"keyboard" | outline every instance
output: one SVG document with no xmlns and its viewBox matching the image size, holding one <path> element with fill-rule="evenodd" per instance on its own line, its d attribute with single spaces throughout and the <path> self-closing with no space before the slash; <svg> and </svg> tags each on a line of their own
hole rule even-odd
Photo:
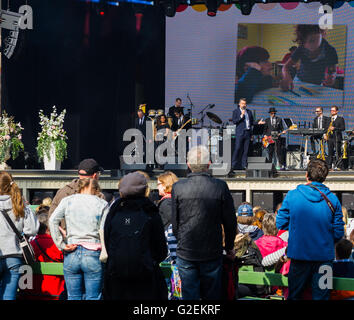
<svg viewBox="0 0 354 320">
<path fill-rule="evenodd" d="M 288 131 L 290 134 L 301 135 L 320 135 L 325 133 L 325 131 L 324 129 L 314 128 L 300 128 L 296 129 L 290 130 Z"/>
</svg>

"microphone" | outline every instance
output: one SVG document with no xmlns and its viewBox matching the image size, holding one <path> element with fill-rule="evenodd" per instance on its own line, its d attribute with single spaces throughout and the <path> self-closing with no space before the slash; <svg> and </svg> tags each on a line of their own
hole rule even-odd
<svg viewBox="0 0 354 320">
<path fill-rule="evenodd" d="M 216 105 L 214 104 L 210 104 L 209 107 L 210 109 L 214 107 Z"/>
</svg>

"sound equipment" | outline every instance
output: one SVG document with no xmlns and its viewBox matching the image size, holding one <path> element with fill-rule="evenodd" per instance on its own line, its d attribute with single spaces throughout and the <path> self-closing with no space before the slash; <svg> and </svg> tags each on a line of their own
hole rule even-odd
<svg viewBox="0 0 354 320">
<path fill-rule="evenodd" d="M 245 201 L 245 192 L 231 192 L 231 194 L 232 196 L 235 209 L 237 212 L 238 207 L 242 204 L 241 203 Z"/>
<path fill-rule="evenodd" d="M 273 212 L 274 208 L 274 193 L 272 192 L 253 192 L 252 195 L 252 207 L 259 206 L 269 212 Z"/>
<path fill-rule="evenodd" d="M 164 171 L 170 171 L 174 173 L 179 177 L 186 177 L 187 175 L 190 171 L 187 165 L 188 164 L 170 164 L 166 163 L 164 166 Z"/>
<path fill-rule="evenodd" d="M 124 175 L 135 171 L 146 171 L 144 172 L 150 171 L 152 170 L 151 166 L 147 166 L 146 164 L 130 164 L 122 163 L 120 168 L 123 176 Z"/>
<path fill-rule="evenodd" d="M 247 164 L 248 165 L 246 169 L 246 178 L 272 178 L 276 174 L 276 170 L 274 164 L 272 163 L 252 162 Z M 257 157 L 260 158 L 264 158 L 262 157 Z"/>
<path fill-rule="evenodd" d="M 247 162 L 249 163 L 247 164 L 254 163 L 265 163 L 267 162 L 267 158 L 266 157 L 262 157 L 260 156 L 258 157 L 248 157 Z"/>
<path fill-rule="evenodd" d="M 346 208 L 347 208 L 348 212 L 350 210 L 354 210 L 354 193 L 352 192 L 346 192 L 342 193 L 342 206 Z"/>
</svg>

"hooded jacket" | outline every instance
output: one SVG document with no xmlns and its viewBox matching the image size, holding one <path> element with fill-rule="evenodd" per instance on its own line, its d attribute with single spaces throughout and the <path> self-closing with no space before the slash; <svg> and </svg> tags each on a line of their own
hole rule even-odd
<svg viewBox="0 0 354 320">
<path fill-rule="evenodd" d="M 289 230 L 288 248 L 287 255 L 291 259 L 311 261 L 330 261 L 335 258 L 334 244 L 344 236 L 344 225 L 341 205 L 338 199 L 324 184 L 317 182 L 312 182 L 312 184 L 324 193 L 332 203 L 335 209 L 334 215 L 320 193 L 308 185 L 300 185 L 294 190 L 289 191 L 286 196 L 281 207 L 278 212 L 276 220 L 276 225 L 279 230 Z"/>
<path fill-rule="evenodd" d="M 24 217 L 16 219 L 14 214 L 12 210 L 12 203 L 10 195 L 0 195 L 0 210 L 7 210 L 7 213 L 20 233 L 24 233 L 28 237 L 36 235 L 38 231 L 39 227 L 39 223 L 35 215 L 29 207 L 25 205 L 24 213 L 25 213 Z M 19 244 L 19 240 L 14 232 L 6 220 L 2 213 L 0 213 L 0 258 L 11 257 L 22 257 L 22 250 Z"/>
</svg>

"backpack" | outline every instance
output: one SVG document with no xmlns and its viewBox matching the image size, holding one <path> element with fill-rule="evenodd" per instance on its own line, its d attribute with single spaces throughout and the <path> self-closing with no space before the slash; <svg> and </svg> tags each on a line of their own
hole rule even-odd
<svg viewBox="0 0 354 320">
<path fill-rule="evenodd" d="M 236 261 L 239 267 L 244 266 L 253 266 L 253 271 L 256 272 L 264 272 L 265 270 L 263 266 L 262 265 L 262 259 L 263 259 L 259 249 L 258 248 L 253 241 L 251 241 L 248 246 L 246 251 L 245 251 L 241 257 L 237 258 L 237 260 Z M 271 289 L 267 286 L 261 285 L 247 285 L 252 291 L 256 296 L 263 296 L 269 293 L 269 289 Z"/>
<path fill-rule="evenodd" d="M 110 245 L 109 243 L 108 254 L 107 268 L 112 277 L 117 278 L 121 278 L 126 280 L 133 279 L 142 279 L 146 277 L 151 277 L 154 270 L 155 264 L 152 257 L 150 249 L 151 217 L 141 209 L 138 211 L 117 211 L 112 219 L 111 224 Z"/>
</svg>

